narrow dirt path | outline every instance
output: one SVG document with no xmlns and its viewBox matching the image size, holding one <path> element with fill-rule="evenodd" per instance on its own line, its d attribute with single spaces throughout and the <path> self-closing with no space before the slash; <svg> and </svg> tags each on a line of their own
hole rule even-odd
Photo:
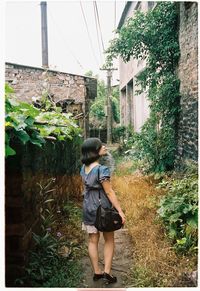
<svg viewBox="0 0 200 291">
<path fill-rule="evenodd" d="M 124 228 L 115 232 L 115 254 L 113 259 L 112 272 L 113 275 L 117 276 L 117 282 L 113 284 L 105 285 L 102 279 L 96 282 L 94 282 L 92 278 L 93 276 L 93 272 L 91 266 L 90 260 L 88 256 L 85 256 L 82 261 L 83 268 L 84 272 L 83 276 L 84 278 L 81 284 L 80 288 L 125 288 L 127 275 L 129 269 L 132 264 L 132 251 L 130 237 L 126 228 Z M 104 241 L 102 233 L 100 237 L 99 248 L 99 253 L 100 265 L 103 271 L 104 264 L 103 266 L 103 243 Z M 87 236 L 86 239 L 87 242 Z"/>
</svg>

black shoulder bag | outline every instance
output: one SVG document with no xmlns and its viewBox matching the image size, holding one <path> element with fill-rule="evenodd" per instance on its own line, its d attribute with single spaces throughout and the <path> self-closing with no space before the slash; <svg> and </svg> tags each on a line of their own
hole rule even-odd
<svg viewBox="0 0 200 291">
<path fill-rule="evenodd" d="M 119 229 L 123 226 L 122 221 L 122 219 L 118 212 L 114 207 L 108 208 L 104 208 L 101 204 L 101 198 L 100 189 L 99 191 L 99 200 L 100 204 L 98 208 L 97 209 L 96 215 L 95 226 L 99 231 L 104 232 L 109 232 L 114 231 Z M 98 182 L 99 180 L 99 167 L 98 169 Z"/>
</svg>

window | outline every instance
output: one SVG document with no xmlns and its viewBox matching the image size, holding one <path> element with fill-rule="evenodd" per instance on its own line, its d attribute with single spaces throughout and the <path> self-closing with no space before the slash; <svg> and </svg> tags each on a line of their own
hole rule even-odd
<svg viewBox="0 0 200 291">
<path fill-rule="evenodd" d="M 121 107 L 120 110 L 120 121 L 122 125 L 126 125 L 126 104 L 127 100 L 126 95 L 126 87 L 125 87 L 121 90 L 120 107 Z"/>
<path fill-rule="evenodd" d="M 141 10 L 142 7 L 141 2 L 142 1 L 138 1 L 134 9 L 136 11 L 137 10 Z"/>
<path fill-rule="evenodd" d="M 154 7 L 155 3 L 154 1 L 148 1 L 148 10 L 150 10 Z"/>
<path fill-rule="evenodd" d="M 127 121 L 127 125 L 132 125 L 133 127 L 134 123 L 133 108 L 133 78 L 127 85 L 127 102 L 126 100 L 127 104 L 126 103 L 127 107 L 126 114 Z"/>
</svg>

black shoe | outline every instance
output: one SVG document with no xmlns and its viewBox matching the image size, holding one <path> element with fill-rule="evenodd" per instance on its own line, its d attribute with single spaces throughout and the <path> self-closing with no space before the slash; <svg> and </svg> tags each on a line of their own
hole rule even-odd
<svg viewBox="0 0 200 291">
<path fill-rule="evenodd" d="M 103 282 L 104 280 L 105 284 L 116 283 L 117 281 L 117 277 L 112 276 L 107 273 L 104 272 L 103 277 Z"/>
<path fill-rule="evenodd" d="M 94 274 L 93 279 L 95 281 L 96 281 L 103 278 L 103 274 Z"/>
</svg>

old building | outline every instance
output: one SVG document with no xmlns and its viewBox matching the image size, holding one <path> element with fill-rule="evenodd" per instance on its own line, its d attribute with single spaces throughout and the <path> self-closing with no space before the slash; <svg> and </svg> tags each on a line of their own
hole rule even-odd
<svg viewBox="0 0 200 291">
<path fill-rule="evenodd" d="M 63 108 L 63 112 L 71 112 L 75 116 L 79 115 L 80 118 L 82 114 L 82 117 L 79 121 L 79 125 L 84 129 L 84 136 L 89 137 L 89 110 L 90 100 L 93 100 L 97 94 L 97 80 L 93 78 L 61 72 L 53 70 L 46 70 L 46 69 L 10 63 L 6 63 L 5 70 L 5 81 L 12 86 L 13 89 L 18 100 L 30 103 L 37 102 L 40 97 L 46 92 L 48 92 L 50 98 L 52 98 L 55 103 Z"/>
<path fill-rule="evenodd" d="M 149 115 L 149 102 L 146 97 L 144 93 L 140 95 L 136 95 L 135 91 L 139 88 L 136 88 L 135 83 L 137 75 L 145 68 L 145 60 L 139 60 L 132 58 L 128 63 L 124 63 L 120 57 L 119 64 L 120 88 L 120 109 L 121 107 L 120 114 L 121 124 L 126 126 L 131 125 L 137 133 L 139 132 L 142 126 L 148 117 Z M 148 2 L 128 1 L 126 4 L 119 23 L 117 28 L 120 29 L 123 25 L 127 19 L 134 16 L 135 11 L 140 10 L 146 12 L 154 6 L 154 2 Z"/>
<path fill-rule="evenodd" d="M 198 85 L 198 2 L 177 2 L 177 8 L 179 12 L 179 32 L 180 58 L 177 70 L 177 73 L 180 80 L 180 88 L 181 98 L 180 105 L 181 109 L 180 118 L 178 126 L 178 140 L 176 160 L 176 164 L 177 166 L 185 160 L 190 159 L 197 162 L 198 158 Z M 122 59 L 119 60 L 120 82 L 120 104 L 121 110 L 120 114 L 121 124 L 126 126 L 131 125 L 135 131 L 139 132 L 142 126 L 149 116 L 149 102 L 144 93 L 140 95 L 135 94 L 136 90 L 135 83 L 136 76 L 145 68 L 145 61 L 137 60 L 132 58 L 128 63 L 124 63 Z M 120 29 L 129 17 L 134 17 L 135 11 L 139 9 L 144 12 L 155 7 L 156 2 L 150 1 L 127 1 L 119 23 L 117 28 Z"/>
</svg>

